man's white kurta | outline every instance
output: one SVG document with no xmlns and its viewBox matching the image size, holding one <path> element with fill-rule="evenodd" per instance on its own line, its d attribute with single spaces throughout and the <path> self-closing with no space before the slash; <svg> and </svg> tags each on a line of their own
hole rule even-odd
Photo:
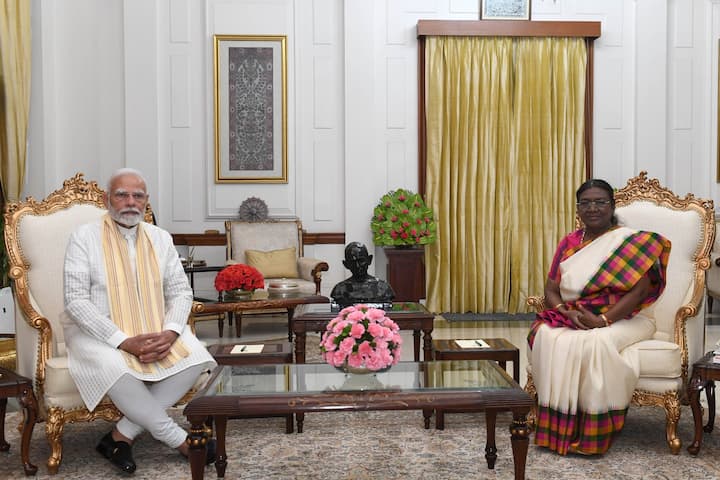
<svg viewBox="0 0 720 480">
<path fill-rule="evenodd" d="M 102 222 L 98 221 L 82 226 L 71 235 L 66 251 L 64 267 L 64 296 L 66 317 L 64 330 L 69 362 L 69 371 L 88 409 L 92 411 L 115 382 L 125 373 L 145 381 L 155 381 L 163 379 L 193 365 L 203 364 L 208 368 L 215 366 L 215 361 L 191 331 L 187 321 L 193 299 L 193 295 L 170 235 L 165 231 L 151 224 L 143 223 L 142 227 L 147 232 L 155 250 L 160 272 L 163 276 L 163 289 L 165 301 L 165 319 L 163 328 L 177 332 L 190 353 L 167 369 L 160 367 L 155 374 L 144 374 L 129 368 L 118 347 L 127 337 L 110 318 L 102 244 Z M 128 229 L 121 228 L 121 233 L 130 235 L 133 242 L 138 228 Z"/>
</svg>

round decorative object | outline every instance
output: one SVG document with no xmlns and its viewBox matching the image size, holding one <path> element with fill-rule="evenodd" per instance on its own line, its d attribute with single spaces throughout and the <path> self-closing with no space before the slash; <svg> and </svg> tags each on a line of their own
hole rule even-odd
<svg viewBox="0 0 720 480">
<path fill-rule="evenodd" d="M 269 282 L 267 289 L 269 294 L 275 296 L 290 296 L 298 293 L 300 288 L 298 283 L 296 282 L 283 279 L 284 280 L 277 280 Z"/>
<path fill-rule="evenodd" d="M 239 220 L 253 222 L 265 221 L 268 217 L 268 208 L 265 202 L 261 199 L 257 197 L 250 197 L 243 201 L 239 208 L 238 213 Z"/>
<path fill-rule="evenodd" d="M 224 292 L 224 301 L 232 302 L 237 301 L 246 301 L 251 299 L 253 292 L 249 290 L 235 289 L 231 289 L 233 290 L 228 290 Z"/>
</svg>

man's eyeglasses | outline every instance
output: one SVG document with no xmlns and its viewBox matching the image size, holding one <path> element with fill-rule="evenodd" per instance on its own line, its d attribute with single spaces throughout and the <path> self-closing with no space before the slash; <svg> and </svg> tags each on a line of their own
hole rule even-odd
<svg viewBox="0 0 720 480">
<path fill-rule="evenodd" d="M 132 193 L 124 191 L 117 191 L 112 194 L 114 198 L 118 200 L 125 201 L 131 197 L 138 202 L 142 202 L 146 200 L 147 194 L 143 192 L 132 192 Z"/>
<path fill-rule="evenodd" d="M 611 200 L 583 200 L 576 203 L 577 209 L 587 209 L 591 206 L 598 208 L 603 208 L 607 207 L 611 204 Z"/>
</svg>

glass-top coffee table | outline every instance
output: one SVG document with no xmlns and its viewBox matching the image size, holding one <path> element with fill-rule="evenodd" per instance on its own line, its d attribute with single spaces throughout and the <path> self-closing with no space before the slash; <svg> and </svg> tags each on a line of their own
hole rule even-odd
<svg viewBox="0 0 720 480">
<path fill-rule="evenodd" d="M 302 413 L 311 412 L 357 411 L 378 410 L 422 410 L 426 429 L 434 409 L 469 409 L 485 411 L 487 432 L 486 457 L 488 468 L 494 468 L 496 458 L 495 425 L 497 412 L 512 411 L 513 419 L 510 429 L 516 479 L 523 478 L 530 434 L 525 417 L 533 405 L 533 400 L 512 378 L 493 361 L 486 360 L 401 362 L 385 372 L 365 375 L 346 374 L 327 364 L 302 364 L 235 366 L 218 366 L 208 383 L 183 410 L 191 425 L 190 439 L 192 479 L 203 479 L 207 432 L 206 424 L 209 417 L 213 417 L 217 435 L 217 454 L 216 469 L 219 477 L 224 477 L 227 461 L 225 440 L 228 417 L 290 414 L 298 414 L 298 433 L 302 432 Z"/>
</svg>

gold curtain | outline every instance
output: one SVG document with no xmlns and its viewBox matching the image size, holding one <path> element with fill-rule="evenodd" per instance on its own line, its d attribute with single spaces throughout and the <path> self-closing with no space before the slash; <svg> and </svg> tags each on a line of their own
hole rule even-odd
<svg viewBox="0 0 720 480">
<path fill-rule="evenodd" d="M 438 221 L 438 241 L 426 249 L 428 306 L 431 311 L 515 313 L 526 310 L 524 302 L 528 294 L 542 293 L 546 271 L 559 238 L 572 228 L 574 216 L 574 191 L 584 178 L 584 115 L 586 48 L 583 39 L 556 38 L 462 37 L 437 37 L 426 39 L 427 201 L 436 213 Z"/>
<path fill-rule="evenodd" d="M 30 0 L 0 0 L 0 182 L 5 200 L 18 200 L 22 193 L 25 171 L 27 135 L 30 97 L 31 51 Z"/>
</svg>

